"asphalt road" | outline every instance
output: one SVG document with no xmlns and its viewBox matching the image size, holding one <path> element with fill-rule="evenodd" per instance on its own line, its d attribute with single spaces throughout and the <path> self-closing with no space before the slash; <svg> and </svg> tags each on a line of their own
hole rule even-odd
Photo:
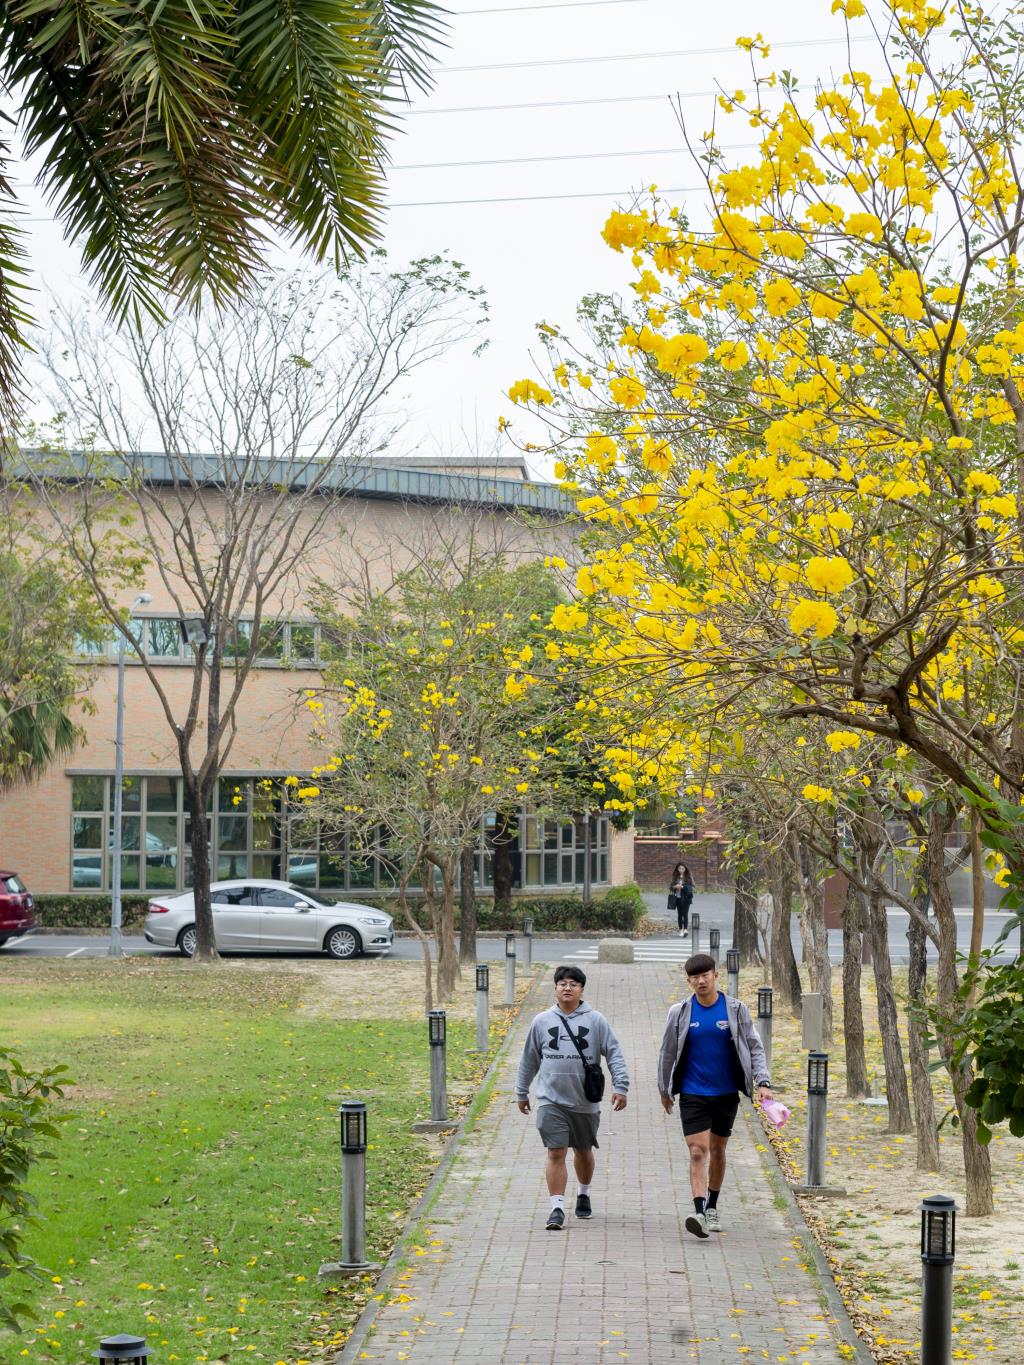
<svg viewBox="0 0 1024 1365">
<path fill-rule="evenodd" d="M 105 935 L 35 934 L 10 940 L 0 952 L 0 958 L 52 957 L 75 958 L 107 956 L 109 943 Z M 565 960 L 596 961 L 597 937 L 533 937 L 532 960 L 553 963 Z M 664 934 L 636 941 L 637 960 L 682 962 L 694 951 L 693 938 L 681 939 L 666 920 Z M 717 926 L 721 935 L 720 949 L 723 955 L 731 940 L 731 904 L 725 896 L 702 898 L 700 947 L 707 950 L 709 929 Z M 903 910 L 888 910 L 890 951 L 894 964 L 901 965 L 907 962 L 906 931 L 909 916 Z M 478 938 L 477 960 L 498 963 L 505 961 L 505 935 Z M 177 957 L 173 951 L 148 945 L 141 936 L 127 936 L 122 943 L 126 954 Z M 414 937 L 396 938 L 390 960 L 422 960 L 420 942 Z M 983 944 L 990 947 L 1012 916 L 1003 912 L 989 911 L 986 916 Z M 842 932 L 829 931 L 830 959 L 838 965 L 842 956 Z M 960 944 L 967 943 L 971 918 L 970 910 L 957 910 Z M 1019 936 L 1014 931 L 999 954 L 1001 960 L 1011 960 L 1016 954 Z M 799 959 L 799 933 L 794 916 L 794 945 Z M 523 936 L 517 936 L 518 951 L 523 952 Z M 935 959 L 935 950 L 929 945 L 929 958 Z M 295 959 L 309 955 L 287 954 Z M 712 898 L 722 905 L 711 905 Z"/>
</svg>

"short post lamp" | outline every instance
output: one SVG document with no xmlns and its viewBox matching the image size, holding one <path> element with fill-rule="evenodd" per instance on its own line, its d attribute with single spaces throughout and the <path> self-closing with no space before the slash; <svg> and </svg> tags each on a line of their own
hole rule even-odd
<svg viewBox="0 0 1024 1365">
<path fill-rule="evenodd" d="M 505 990 L 504 1007 L 512 1007 L 515 1003 L 516 945 L 516 936 L 514 932 L 506 934 L 505 945 Z"/>
<path fill-rule="evenodd" d="M 98 1350 L 92 1353 L 92 1358 L 102 1362 L 119 1362 L 123 1365 L 145 1365 L 151 1353 L 147 1348 L 145 1338 L 130 1334 L 119 1334 L 101 1339 Z"/>
<path fill-rule="evenodd" d="M 482 963 L 476 965 L 476 1049 L 480 1052 L 487 1052 L 489 1045 L 489 964 Z"/>
<path fill-rule="evenodd" d="M 523 922 L 524 952 L 525 966 L 528 971 L 532 968 L 532 941 L 534 926 L 534 922 L 533 917 L 525 916 Z"/>
<path fill-rule="evenodd" d="M 806 1184 L 815 1188 L 824 1185 L 824 1153 L 828 1080 L 828 1053 L 812 1051 L 808 1055 L 807 1084 L 808 1108 L 806 1172 Z"/>
<path fill-rule="evenodd" d="M 446 1012 L 442 1010 L 433 1010 L 428 1013 L 428 1030 L 430 1054 L 431 1121 L 440 1122 L 447 1120 L 446 1063 Z"/>
<path fill-rule="evenodd" d="M 735 948 L 729 948 L 726 953 L 727 979 L 727 994 L 735 998 L 739 996 L 740 951 Z"/>
<path fill-rule="evenodd" d="M 365 1254 L 366 1195 L 366 1153 L 368 1144 L 367 1109 L 363 1101 L 344 1101 L 339 1109 L 342 1164 L 342 1252 L 340 1261 L 323 1263 L 318 1274 L 323 1279 L 344 1278 L 379 1269 L 379 1265 L 368 1263 Z"/>
<path fill-rule="evenodd" d="M 122 898 L 121 894 L 123 825 L 122 815 L 124 748 L 125 635 L 123 629 L 118 635 L 118 663 L 115 729 L 115 766 L 111 842 L 112 854 L 111 877 L 111 930 L 108 956 L 122 957 Z M 142 592 L 136 596 L 130 607 L 126 629 L 138 608 L 150 604 L 152 600 L 150 593 Z"/>
<path fill-rule="evenodd" d="M 445 1010 L 430 1010 L 427 1015 L 430 1062 L 430 1080 L 431 1114 L 430 1119 L 412 1124 L 413 1132 L 442 1132 L 454 1130 L 458 1125 L 448 1117 L 447 1107 L 446 1063 L 447 1029 Z"/>
<path fill-rule="evenodd" d="M 757 989 L 757 1016 L 755 1026 L 765 1052 L 769 1072 L 771 1067 L 773 992 L 771 986 L 763 985 Z"/>
<path fill-rule="evenodd" d="M 690 914 L 691 943 L 692 951 L 694 955 L 700 952 L 700 916 L 699 912 L 695 911 Z"/>
<path fill-rule="evenodd" d="M 712 957 L 717 961 L 720 955 L 720 930 L 716 927 L 712 927 L 709 932 L 709 951 Z"/>
<path fill-rule="evenodd" d="M 950 1365 L 952 1348 L 952 1274 L 955 1255 L 955 1234 L 956 1206 L 953 1199 L 944 1195 L 924 1198 L 921 1208 L 922 1310 L 921 1365 Z"/>
</svg>

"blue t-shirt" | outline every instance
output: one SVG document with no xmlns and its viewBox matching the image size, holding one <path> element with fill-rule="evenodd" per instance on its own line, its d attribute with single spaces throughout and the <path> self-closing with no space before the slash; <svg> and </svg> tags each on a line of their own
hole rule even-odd
<svg viewBox="0 0 1024 1365">
<path fill-rule="evenodd" d="M 741 1087 L 737 1062 L 728 1024 L 726 998 L 720 991 L 715 1003 L 708 1007 L 701 1006 L 695 995 L 692 1000 L 689 1029 L 681 1061 L 674 1078 L 674 1093 L 716 1096 L 737 1092 Z"/>
</svg>

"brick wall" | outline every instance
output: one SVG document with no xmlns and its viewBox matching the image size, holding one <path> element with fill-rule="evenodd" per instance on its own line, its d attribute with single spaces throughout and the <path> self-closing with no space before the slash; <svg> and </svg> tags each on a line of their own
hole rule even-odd
<svg viewBox="0 0 1024 1365">
<path fill-rule="evenodd" d="M 689 867 L 697 890 L 730 890 L 733 884 L 731 873 L 723 864 L 727 845 L 724 840 L 709 840 L 688 844 L 671 837 L 639 836 L 634 841 L 634 878 L 644 890 L 654 891 L 664 889 L 666 893 L 674 866 L 681 860 Z"/>
</svg>

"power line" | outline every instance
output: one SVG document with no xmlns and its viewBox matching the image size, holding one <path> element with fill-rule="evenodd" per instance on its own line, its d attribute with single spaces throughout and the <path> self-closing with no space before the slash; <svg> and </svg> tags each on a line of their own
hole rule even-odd
<svg viewBox="0 0 1024 1365">
<path fill-rule="evenodd" d="M 675 97 L 666 94 L 610 97 L 596 97 L 567 100 L 551 100 L 471 106 L 413 109 L 404 112 L 403 117 L 427 115 L 530 109 L 660 101 Z M 722 92 L 715 90 L 695 92 L 687 92 L 678 97 L 685 99 L 714 97 Z"/>
<path fill-rule="evenodd" d="M 649 0 L 557 0 L 553 3 L 498 7 L 457 11 L 449 12 L 456 17 L 504 13 L 523 13 L 533 11 L 544 11 L 557 9 L 601 6 L 599 5 L 649 3 Z"/>
<path fill-rule="evenodd" d="M 462 66 L 447 66 L 439 69 L 439 74 L 481 72 L 529 68 L 668 58 L 697 57 L 735 53 L 736 49 L 734 45 L 727 47 L 603 55 Z M 840 43 L 863 43 L 875 41 L 873 37 L 840 37 L 835 38 L 796 40 L 774 44 L 774 50 L 826 46 L 834 46 Z"/>
<path fill-rule="evenodd" d="M 403 171 L 427 169 L 458 168 L 548 162 L 553 162 L 638 156 L 675 154 L 688 151 L 685 147 L 676 147 L 669 148 L 587 153 L 574 153 L 555 155 L 545 155 L 432 163 L 419 163 L 393 166 L 390 170 Z"/>
<path fill-rule="evenodd" d="M 424 169 L 461 168 L 503 165 L 616 158 L 627 157 L 682 154 L 691 155 L 690 150 L 685 146 L 676 145 L 666 148 L 542 155 L 535 155 L 507 158 L 496 158 L 429 163 L 415 163 L 391 166 L 390 171 L 408 171 Z M 749 149 L 758 145 L 752 142 L 737 144 L 724 144 L 718 147 L 718 151 L 732 151 Z"/>
<path fill-rule="evenodd" d="M 619 199 L 633 196 L 642 192 L 634 189 L 583 193 L 563 193 L 523 196 L 506 196 L 490 198 L 468 198 L 439 201 L 406 201 L 389 203 L 388 208 L 399 208 L 464 205 L 497 204 L 515 202 L 533 202 L 557 200 L 606 198 Z M 677 194 L 702 192 L 707 186 L 676 187 L 659 190 L 660 194 Z"/>
</svg>

